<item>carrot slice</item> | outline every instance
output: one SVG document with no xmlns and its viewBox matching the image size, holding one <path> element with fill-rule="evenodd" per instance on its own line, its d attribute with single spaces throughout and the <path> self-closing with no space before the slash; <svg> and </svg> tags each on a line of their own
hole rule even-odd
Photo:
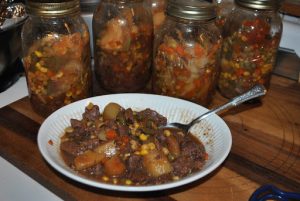
<svg viewBox="0 0 300 201">
<path fill-rule="evenodd" d="M 179 55 L 180 56 L 184 56 L 186 54 L 184 49 L 181 45 L 177 45 L 176 47 L 176 51 Z"/>
<path fill-rule="evenodd" d="M 194 53 L 196 57 L 200 57 L 204 54 L 204 50 L 203 49 L 199 44 L 195 44 L 194 49 Z"/>
<path fill-rule="evenodd" d="M 107 130 L 105 134 L 106 134 L 106 138 L 109 140 L 112 140 L 116 138 L 117 136 L 117 132 L 115 130 L 111 129 Z"/>
</svg>

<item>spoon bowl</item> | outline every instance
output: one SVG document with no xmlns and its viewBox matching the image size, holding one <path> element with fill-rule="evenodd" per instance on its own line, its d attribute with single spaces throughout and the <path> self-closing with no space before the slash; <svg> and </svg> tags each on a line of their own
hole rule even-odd
<svg viewBox="0 0 300 201">
<path fill-rule="evenodd" d="M 246 92 L 238 96 L 233 98 L 226 103 L 215 108 L 197 117 L 187 124 L 183 124 L 178 122 L 173 122 L 161 127 L 162 128 L 174 128 L 179 129 L 185 132 L 186 133 L 188 133 L 191 128 L 194 124 L 198 123 L 203 119 L 211 115 L 230 108 L 237 106 L 246 101 L 265 95 L 267 91 L 265 87 L 260 84 L 258 84 Z"/>
</svg>

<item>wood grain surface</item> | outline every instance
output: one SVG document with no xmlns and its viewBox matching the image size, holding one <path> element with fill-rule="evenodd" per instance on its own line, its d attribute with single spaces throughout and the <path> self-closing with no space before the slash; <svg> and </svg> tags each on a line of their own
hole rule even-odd
<svg viewBox="0 0 300 201">
<path fill-rule="evenodd" d="M 38 130 L 44 118 L 33 112 L 27 97 L 0 109 L 0 155 L 45 187 L 60 197 L 65 200 L 127 200 L 190 201 L 196 200 L 207 201 L 246 201 L 256 188 L 264 184 L 273 184 L 287 191 L 300 192 L 300 85 L 295 81 L 273 75 L 271 86 L 267 94 L 260 103 L 244 104 L 239 107 L 226 112 L 219 115 L 227 122 L 232 133 L 233 139 L 233 147 L 228 157 L 220 167 L 208 176 L 191 184 L 169 190 L 145 193 L 129 193 L 108 191 L 87 186 L 76 182 L 62 175 L 49 166 L 38 151 L 37 142 L 37 136 Z M 227 100 L 216 93 L 212 106 L 223 103 Z"/>
</svg>

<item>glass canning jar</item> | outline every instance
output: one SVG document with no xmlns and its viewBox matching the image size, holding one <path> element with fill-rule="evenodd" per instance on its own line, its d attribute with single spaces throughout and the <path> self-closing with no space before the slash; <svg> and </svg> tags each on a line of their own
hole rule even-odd
<svg viewBox="0 0 300 201">
<path fill-rule="evenodd" d="M 216 81 L 219 70 L 220 46 L 221 48 L 222 38 L 219 30 L 215 24 L 215 20 L 216 14 L 215 9 L 215 5 L 204 1 L 182 0 L 169 0 L 166 12 L 166 20 L 155 38 L 154 47 L 154 61 L 153 86 L 153 91 L 158 94 L 167 95 L 189 100 L 205 106 L 209 104 L 216 87 Z"/>
<path fill-rule="evenodd" d="M 94 49 L 95 69 L 96 78 L 105 90 L 113 93 L 124 92 L 134 92 L 146 86 L 150 78 L 152 57 L 153 31 L 153 25 L 151 11 L 149 7 L 143 0 L 102 0 L 98 6 L 94 13 L 93 20 Z"/>
<path fill-rule="evenodd" d="M 234 4 L 234 0 L 214 0 L 214 4 L 215 2 L 217 6 L 217 13 L 216 24 L 219 28 L 222 34 L 224 24 L 225 24 L 226 19 L 230 13 L 231 13 L 235 6 Z"/>
<path fill-rule="evenodd" d="M 167 0 L 148 0 L 149 3 L 151 7 L 151 9 L 153 20 L 153 25 L 154 33 L 155 33 L 159 30 L 161 26 L 164 22 L 166 17 L 165 14 L 167 4 Z"/>
<path fill-rule="evenodd" d="M 282 19 L 277 11 L 279 7 L 279 1 L 275 0 L 235 0 L 236 8 L 228 17 L 223 29 L 223 36 L 224 40 L 222 48 L 221 70 L 218 87 L 222 95 L 228 98 L 234 97 L 248 90 L 257 83 L 265 84 L 263 85 L 268 88 L 270 81 L 271 75 L 275 62 L 278 48 L 282 32 Z"/>
<path fill-rule="evenodd" d="M 29 0 L 27 3 L 27 10 L 29 18 L 24 25 L 21 33 L 23 53 L 23 62 L 25 70 L 31 105 L 36 112 L 43 116 L 47 116 L 57 109 L 67 104 L 90 96 L 92 84 L 91 73 L 91 63 L 89 37 L 88 29 L 80 15 L 79 0 L 49 1 L 51 0 Z"/>
</svg>

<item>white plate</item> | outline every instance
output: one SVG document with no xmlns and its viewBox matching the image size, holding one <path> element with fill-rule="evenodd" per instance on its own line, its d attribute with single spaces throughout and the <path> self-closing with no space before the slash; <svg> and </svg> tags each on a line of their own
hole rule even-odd
<svg viewBox="0 0 300 201">
<path fill-rule="evenodd" d="M 152 191 L 172 188 L 192 182 L 205 176 L 217 168 L 226 158 L 230 151 L 232 143 L 232 139 L 230 131 L 225 122 L 218 115 L 213 115 L 202 121 L 193 127 L 191 132 L 200 139 L 203 143 L 209 156 L 209 158 L 202 170 L 195 173 L 182 179 L 164 184 L 147 186 L 132 186 L 114 185 L 100 182 L 81 176 L 65 164 L 61 156 L 59 147 L 60 143 L 60 137 L 62 136 L 65 127 L 70 126 L 70 118 L 82 119 L 82 114 L 86 106 L 91 102 L 99 106 L 102 113 L 105 106 L 110 102 L 115 102 L 126 108 L 130 107 L 134 110 L 139 111 L 148 108 L 155 110 L 167 118 L 170 123 L 175 121 L 184 123 L 188 122 L 193 118 L 207 111 L 207 109 L 194 103 L 179 99 L 163 96 L 147 94 L 136 94 L 117 94 L 94 97 L 82 100 L 68 105 L 58 110 L 52 114 L 44 121 L 39 130 L 38 137 L 38 146 L 41 153 L 47 162 L 54 168 L 66 176 L 77 181 L 88 185 L 105 189 L 121 191 Z M 54 144 L 49 143 L 50 139 Z"/>
</svg>

